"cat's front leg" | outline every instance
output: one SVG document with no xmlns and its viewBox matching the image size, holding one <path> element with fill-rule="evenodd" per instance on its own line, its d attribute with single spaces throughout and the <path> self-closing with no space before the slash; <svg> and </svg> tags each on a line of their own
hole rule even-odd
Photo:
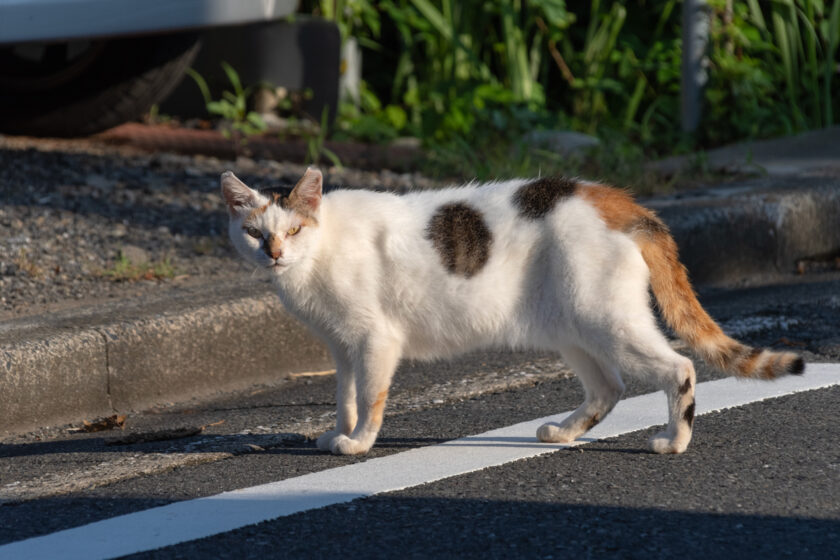
<svg viewBox="0 0 840 560">
<path fill-rule="evenodd" d="M 336 425 L 335 430 L 327 431 L 318 438 L 317 443 L 318 448 L 325 451 L 330 451 L 332 443 L 338 436 L 351 434 L 356 425 L 357 421 L 356 388 L 352 364 L 345 351 L 337 347 L 331 347 L 331 352 L 336 364 Z"/>
<path fill-rule="evenodd" d="M 391 380 L 400 358 L 402 348 L 396 341 L 389 339 L 377 339 L 372 342 L 362 354 L 357 367 L 355 379 L 358 420 L 354 429 L 349 435 L 339 434 L 330 443 L 330 451 L 335 454 L 352 455 L 367 453 L 374 443 L 382 424 L 385 405 Z"/>
</svg>

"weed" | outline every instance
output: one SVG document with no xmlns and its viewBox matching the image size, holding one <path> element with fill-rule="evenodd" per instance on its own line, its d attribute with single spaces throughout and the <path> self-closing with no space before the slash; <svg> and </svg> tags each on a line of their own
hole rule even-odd
<svg viewBox="0 0 840 560">
<path fill-rule="evenodd" d="M 120 251 L 116 260 L 112 266 L 101 271 L 101 275 L 110 279 L 115 282 L 127 282 L 143 280 L 161 280 L 174 278 L 176 275 L 176 270 L 167 256 L 161 260 L 140 264 L 133 263 Z"/>
<path fill-rule="evenodd" d="M 205 256 L 212 255 L 217 248 L 221 246 L 218 238 L 212 237 L 199 237 L 193 244 L 193 250 L 198 255 Z"/>
<path fill-rule="evenodd" d="M 144 122 L 150 125 L 166 124 L 172 122 L 173 118 L 169 115 L 160 113 L 159 105 L 155 103 L 143 117 L 143 122 Z"/>
<path fill-rule="evenodd" d="M 264 132 L 267 127 L 261 116 L 257 112 L 247 110 L 247 101 L 252 89 L 243 87 L 237 72 L 226 62 L 222 61 L 221 65 L 234 91 L 225 90 L 220 100 L 213 100 L 207 83 L 201 75 L 193 69 L 188 69 L 187 72 L 196 83 L 202 93 L 208 113 L 216 115 L 229 122 L 233 131 L 246 137 Z M 227 137 L 232 136 L 231 130 L 225 129 L 222 133 Z"/>
<path fill-rule="evenodd" d="M 352 34 L 365 49 L 365 83 L 359 107 L 341 107 L 338 126 L 339 134 L 367 141 L 388 141 L 400 135 L 417 136 L 444 161 L 451 154 L 482 162 L 482 147 L 468 157 L 458 144 L 486 144 L 487 132 L 501 131 L 505 145 L 515 144 L 523 129 L 564 128 L 600 135 L 621 134 L 632 144 L 641 145 L 648 157 L 722 144 L 745 138 L 765 137 L 835 124 L 840 107 L 840 96 L 836 95 L 838 52 L 840 48 L 840 1 L 810 0 L 742 1 L 710 0 L 711 14 L 709 84 L 705 91 L 705 114 L 698 137 L 684 137 L 679 128 L 681 46 L 680 3 L 676 0 L 594 0 L 588 3 L 559 0 L 466 0 L 457 3 L 450 0 L 318 0 L 309 2 L 314 11 L 337 21 L 344 37 Z"/>
<path fill-rule="evenodd" d="M 305 164 L 318 164 L 323 156 L 330 160 L 333 165 L 338 168 L 342 167 L 341 162 L 337 155 L 331 150 L 325 147 L 325 143 L 328 127 L 328 108 L 324 107 L 322 114 L 320 125 L 314 133 L 310 133 L 302 135 L 307 145 L 307 151 Z"/>
</svg>

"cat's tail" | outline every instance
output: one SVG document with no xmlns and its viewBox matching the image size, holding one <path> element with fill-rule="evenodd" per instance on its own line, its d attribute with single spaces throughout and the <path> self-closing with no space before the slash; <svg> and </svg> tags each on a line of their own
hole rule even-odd
<svg viewBox="0 0 840 560">
<path fill-rule="evenodd" d="M 624 192 L 598 185 L 590 185 L 580 193 L 597 208 L 609 227 L 622 230 L 633 238 L 639 247 L 643 258 L 649 268 L 651 288 L 663 316 L 670 327 L 708 363 L 717 369 L 738 377 L 764 379 L 772 379 L 788 374 L 803 374 L 805 362 L 796 353 L 749 347 L 727 336 L 701 306 L 689 281 L 686 269 L 679 261 L 677 247 L 666 225 L 651 211 L 638 205 Z"/>
<path fill-rule="evenodd" d="M 804 370 L 804 361 L 796 353 L 749 347 L 727 336 L 701 306 L 689 281 L 685 267 L 678 260 L 677 246 L 664 224 L 651 213 L 650 219 L 655 220 L 656 226 L 648 231 L 637 233 L 634 237 L 650 270 L 650 280 L 652 291 L 664 318 L 674 331 L 699 354 L 702 359 L 714 367 L 735 376 L 749 378 L 772 379 L 788 374 L 801 374 Z"/>
</svg>

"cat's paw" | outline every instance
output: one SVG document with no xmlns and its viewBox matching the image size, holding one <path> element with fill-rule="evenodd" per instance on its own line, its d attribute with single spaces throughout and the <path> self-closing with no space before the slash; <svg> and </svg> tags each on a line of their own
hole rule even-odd
<svg viewBox="0 0 840 560">
<path fill-rule="evenodd" d="M 546 423 L 539 427 L 536 434 L 539 441 L 547 443 L 570 443 L 576 438 L 566 429 L 562 428 L 559 424 L 553 423 Z"/>
<path fill-rule="evenodd" d="M 341 434 L 336 431 L 332 430 L 326 432 L 317 438 L 316 444 L 318 448 L 323 451 L 331 451 L 333 441 Z"/>
<path fill-rule="evenodd" d="M 668 432 L 660 432 L 650 439 L 649 444 L 652 451 L 659 454 L 678 454 L 682 453 L 687 449 L 688 441 L 676 438 Z"/>
<path fill-rule="evenodd" d="M 330 447 L 331 453 L 338 455 L 358 455 L 367 453 L 372 446 L 359 440 L 352 439 L 342 433 L 332 440 Z"/>
</svg>

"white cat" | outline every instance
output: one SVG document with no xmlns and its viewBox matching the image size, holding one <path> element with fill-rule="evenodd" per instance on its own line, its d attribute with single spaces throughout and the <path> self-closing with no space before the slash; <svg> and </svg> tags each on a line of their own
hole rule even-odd
<svg viewBox="0 0 840 560">
<path fill-rule="evenodd" d="M 337 190 L 322 196 L 322 173 L 310 167 L 294 188 L 259 192 L 248 187 L 228 171 L 221 176 L 222 191 L 230 213 L 229 236 L 237 249 L 248 261 L 269 270 L 284 306 L 326 341 L 337 365 L 337 428 L 320 436 L 317 447 L 339 454 L 366 454 L 378 437 L 391 378 L 401 358 L 432 360 L 487 347 L 558 351 L 581 380 L 586 396 L 583 405 L 561 422 L 541 425 L 536 437 L 543 442 L 571 442 L 608 415 L 623 393 L 622 372 L 648 379 L 667 394 L 669 421 L 666 430 L 651 439 L 651 448 L 657 453 L 682 453 L 692 437 L 695 373 L 691 360 L 675 352 L 656 325 L 648 291 L 650 286 L 666 322 L 708 363 L 735 376 L 767 379 L 804 372 L 804 362 L 796 354 L 749 348 L 726 336 L 698 303 L 667 227 L 650 211 L 638 205 L 625 192 L 594 183 L 555 177 L 509 181 L 398 195 L 355 190 Z"/>
</svg>

